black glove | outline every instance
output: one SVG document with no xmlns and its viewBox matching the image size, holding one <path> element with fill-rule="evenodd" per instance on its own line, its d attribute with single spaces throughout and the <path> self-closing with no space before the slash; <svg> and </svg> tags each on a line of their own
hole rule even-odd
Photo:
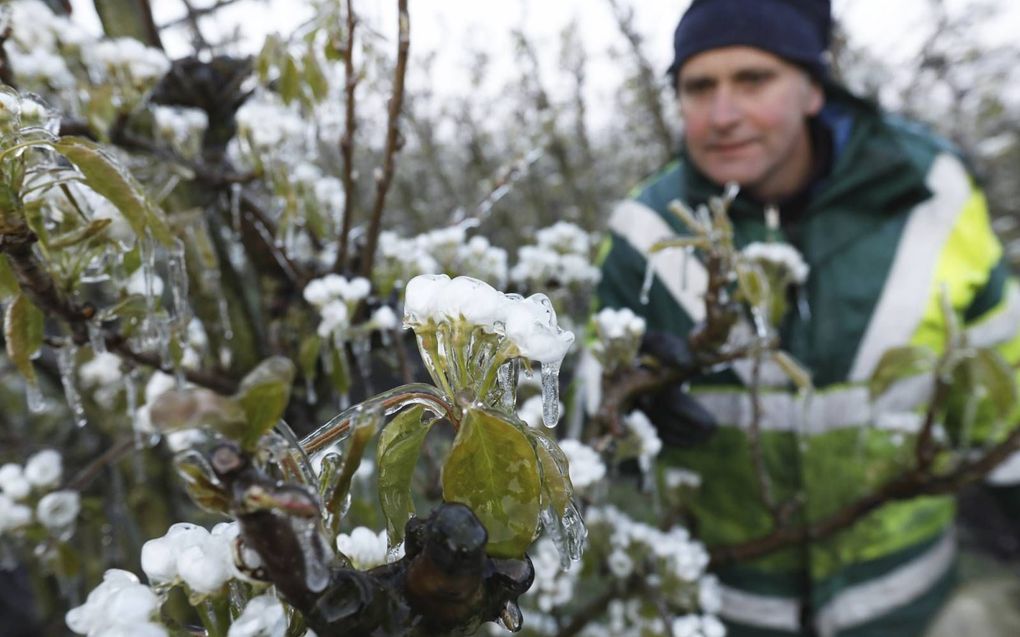
<svg viewBox="0 0 1020 637">
<path fill-rule="evenodd" d="M 636 406 L 644 412 L 656 428 L 664 444 L 677 447 L 690 447 L 707 441 L 717 428 L 716 420 L 707 410 L 683 389 L 683 383 L 678 382 L 669 385 L 655 393 L 643 395 L 637 401 Z M 643 337 L 640 351 L 655 358 L 665 366 L 680 370 L 689 378 L 698 370 L 686 338 L 666 331 L 647 331 Z"/>
</svg>

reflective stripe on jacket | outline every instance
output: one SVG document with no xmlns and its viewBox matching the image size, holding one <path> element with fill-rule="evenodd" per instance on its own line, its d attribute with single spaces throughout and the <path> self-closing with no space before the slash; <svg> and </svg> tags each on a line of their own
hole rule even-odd
<svg viewBox="0 0 1020 637">
<path fill-rule="evenodd" d="M 813 372 L 816 392 L 798 396 L 775 365 L 763 364 L 760 425 L 764 459 L 777 502 L 798 499 L 794 524 L 823 520 L 914 464 L 914 443 L 932 387 L 930 376 L 907 379 L 872 403 L 865 385 L 885 350 L 910 343 L 941 351 L 946 327 L 939 300 L 945 292 L 974 345 L 995 346 L 1012 364 L 1020 360 L 1020 290 L 1007 274 L 1002 248 L 991 230 L 985 200 L 960 160 L 938 141 L 904 123 L 894 122 L 845 92 L 831 88 L 826 109 L 852 125 L 828 175 L 795 225 L 783 225 L 781 234 L 798 248 L 812 270 L 781 327 L 782 347 Z M 826 539 L 721 570 L 727 604 L 722 616 L 736 623 L 795 635 L 807 616 L 823 637 L 864 625 L 919 600 L 944 580 L 953 561 L 952 522 L 955 512 L 951 496 L 937 496 L 883 504 L 849 528 Z M 602 306 L 627 307 L 645 317 L 649 329 L 686 333 L 704 317 L 705 267 L 680 250 L 656 253 L 650 260 L 655 275 L 647 305 L 638 300 L 650 247 L 659 240 L 687 233 L 667 205 L 676 198 L 694 207 L 722 191 L 688 167 L 683 155 L 617 208 L 610 221 L 611 246 L 605 258 L 599 293 Z M 767 535 L 773 528 L 772 515 L 761 502 L 746 433 L 752 418 L 751 400 L 745 389 L 750 377 L 750 361 L 743 361 L 692 384 L 692 391 L 723 426 L 709 442 L 696 448 L 666 450 L 662 460 L 700 472 L 703 484 L 693 506 L 701 539 L 711 546 L 739 543 Z M 731 210 L 737 246 L 765 239 L 764 213 L 756 203 L 739 196 Z M 807 613 L 796 600 L 807 600 Z"/>
</svg>

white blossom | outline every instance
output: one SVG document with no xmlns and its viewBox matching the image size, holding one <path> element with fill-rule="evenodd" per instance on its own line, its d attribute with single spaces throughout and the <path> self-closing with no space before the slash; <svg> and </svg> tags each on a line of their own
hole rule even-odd
<svg viewBox="0 0 1020 637">
<path fill-rule="evenodd" d="M 335 300 L 322 307 L 320 311 L 321 319 L 319 326 L 317 328 L 317 334 L 322 338 L 326 338 L 331 335 L 344 332 L 348 326 L 348 312 L 347 305 L 341 301 Z"/>
<path fill-rule="evenodd" d="M 107 40 L 102 40 L 84 50 L 84 56 L 92 71 L 101 77 L 124 78 L 137 88 L 142 88 L 155 83 L 170 69 L 170 61 L 161 50 L 146 46 L 135 38 L 124 37 Z"/>
<path fill-rule="evenodd" d="M 643 470 L 647 470 L 650 466 L 651 461 L 661 452 L 662 444 L 654 426 L 643 412 L 636 410 L 626 416 L 624 421 L 627 426 L 637 437 L 640 443 L 639 462 Z"/>
<path fill-rule="evenodd" d="M 38 503 L 36 510 L 37 519 L 49 530 L 56 532 L 66 529 L 72 525 L 80 512 L 81 504 L 80 494 L 76 491 L 70 490 L 62 490 L 49 493 L 42 497 Z"/>
<path fill-rule="evenodd" d="M 383 330 L 387 331 L 395 329 L 399 326 L 399 320 L 391 307 L 384 305 L 374 311 L 371 317 L 370 322 L 379 330 Z"/>
<path fill-rule="evenodd" d="M 596 328 L 600 336 L 609 339 L 614 339 L 627 337 L 636 338 L 641 338 L 645 332 L 646 324 L 645 320 L 628 308 L 603 308 L 595 317 Z"/>
<path fill-rule="evenodd" d="M 91 389 L 100 388 L 118 383 L 123 377 L 120 367 L 120 357 L 110 352 L 103 352 L 97 354 L 90 360 L 79 367 L 79 378 L 83 386 Z"/>
<path fill-rule="evenodd" d="M 65 618 L 68 627 L 75 633 L 92 636 L 123 635 L 155 636 L 166 637 L 166 629 L 151 621 L 161 605 L 159 599 L 153 591 L 139 582 L 137 577 L 126 571 L 111 568 L 104 575 L 103 582 L 89 594 L 84 604 L 68 611 Z"/>
<path fill-rule="evenodd" d="M 225 533 L 212 534 L 203 527 L 186 523 L 172 525 L 164 536 L 147 541 L 142 547 L 141 560 L 142 567 L 151 583 L 158 584 L 172 584 L 183 582 L 194 592 L 201 594 L 211 594 L 222 588 L 234 572 L 233 556 L 230 536 Z"/>
<path fill-rule="evenodd" d="M 12 498 L 5 494 L 0 494 L 0 535 L 7 531 L 17 529 L 27 525 L 32 522 L 32 510 L 27 506 L 15 502 Z"/>
<path fill-rule="evenodd" d="M 366 527 L 356 527 L 348 534 L 341 534 L 337 536 L 336 544 L 338 549 L 350 559 L 355 569 L 368 570 L 387 563 L 390 558 L 399 559 L 400 552 L 392 556 L 388 554 L 388 536 L 385 530 L 377 533 Z"/>
<path fill-rule="evenodd" d="M 14 500 L 21 500 L 28 496 L 31 491 L 31 484 L 25 476 L 23 466 L 13 463 L 8 463 L 0 467 L 0 488 L 6 496 Z"/>
<path fill-rule="evenodd" d="M 559 446 L 568 459 L 569 465 L 569 475 L 571 482 L 575 489 L 582 490 L 598 482 L 604 478 L 606 473 L 606 467 L 600 455 L 595 450 L 575 439 L 565 439 L 559 442 Z"/>
<path fill-rule="evenodd" d="M 286 633 L 287 627 L 287 617 L 282 604 L 276 597 L 270 594 L 265 594 L 250 599 L 241 614 L 234 620 L 229 629 L 227 637 L 283 637 Z"/>
<path fill-rule="evenodd" d="M 663 474 L 664 482 L 667 488 L 672 489 L 677 489 L 682 487 L 699 488 L 701 485 L 701 475 L 695 472 L 679 468 L 672 467 L 665 469 Z"/>
</svg>

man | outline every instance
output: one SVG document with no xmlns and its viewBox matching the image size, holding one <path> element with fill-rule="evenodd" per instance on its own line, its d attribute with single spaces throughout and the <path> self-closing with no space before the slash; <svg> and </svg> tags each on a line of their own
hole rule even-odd
<svg viewBox="0 0 1020 637">
<path fill-rule="evenodd" d="M 946 324 L 939 305 L 943 288 L 975 345 L 995 345 L 1011 363 L 1020 359 L 1020 295 L 1007 274 L 1000 245 L 992 233 L 984 199 L 957 155 L 917 127 L 891 118 L 829 81 L 825 62 L 831 26 L 829 0 L 695 0 L 676 28 L 672 68 L 684 130 L 680 156 L 617 208 L 610 221 L 611 246 L 605 258 L 599 293 L 603 306 L 628 307 L 645 317 L 650 331 L 685 336 L 704 315 L 704 268 L 696 260 L 667 254 L 651 258 L 655 278 L 646 304 L 639 298 L 650 247 L 659 240 L 687 232 L 668 206 L 675 199 L 696 207 L 734 181 L 742 187 L 730 210 L 738 246 L 775 236 L 799 250 L 811 270 L 780 326 L 781 346 L 811 371 L 816 390 L 810 398 L 797 395 L 783 376 L 766 365 L 762 371 L 761 456 L 775 503 L 787 503 L 787 524 L 798 525 L 823 520 L 911 466 L 920 412 L 930 398 L 930 382 L 908 384 L 872 406 L 864 386 L 885 350 L 910 344 L 942 350 Z M 720 570 L 729 635 L 919 636 L 952 587 L 954 499 L 940 495 L 884 504 L 838 534 Z M 776 527 L 774 509 L 764 503 L 747 432 L 754 414 L 748 393 L 749 367 L 744 360 L 732 368 L 699 377 L 689 392 L 720 427 L 706 443 L 669 448 L 662 460 L 701 472 L 703 485 L 693 506 L 701 539 L 711 546 L 741 543 L 770 534 Z M 688 404 L 667 417 L 670 405 L 659 404 L 657 424 L 665 441 L 687 439 L 685 417 L 700 411 Z M 781 213 L 778 230 L 766 222 L 766 210 L 774 206 Z"/>
</svg>

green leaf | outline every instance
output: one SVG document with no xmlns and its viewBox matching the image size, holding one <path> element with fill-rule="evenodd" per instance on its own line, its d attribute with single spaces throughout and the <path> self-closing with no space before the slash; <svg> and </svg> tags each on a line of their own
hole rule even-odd
<svg viewBox="0 0 1020 637">
<path fill-rule="evenodd" d="M 208 389 L 192 389 L 188 390 L 170 390 L 159 396 L 150 406 L 150 416 L 152 424 L 160 431 L 164 433 L 187 429 L 207 427 L 214 429 L 229 439 L 240 440 L 248 429 L 244 411 L 237 400 L 222 396 Z"/>
<path fill-rule="evenodd" d="M 142 237 L 147 229 L 151 232 L 153 237 L 165 245 L 172 243 L 172 236 L 160 212 L 144 197 L 140 188 L 129 175 L 121 171 L 116 162 L 104 152 L 100 146 L 86 139 L 77 137 L 63 137 L 56 142 L 55 148 L 77 167 L 82 173 L 88 186 L 111 202 L 121 213 L 138 236 Z"/>
<path fill-rule="evenodd" d="M 279 83 L 279 88 L 282 99 L 287 105 L 292 102 L 300 95 L 300 89 L 301 77 L 295 61 L 291 55 L 285 54 L 283 67 Z"/>
<path fill-rule="evenodd" d="M 988 348 L 982 348 L 974 351 L 972 356 L 965 359 L 961 364 L 966 370 L 963 391 L 983 397 L 985 402 L 993 409 L 996 418 L 1001 419 L 1009 417 L 1017 406 L 1018 398 L 1016 385 L 1012 369 L 998 353 Z"/>
<path fill-rule="evenodd" d="M 448 457 L 442 469 L 443 496 L 446 501 L 463 503 L 471 508 L 488 531 L 487 553 L 495 557 L 520 558 L 531 544 L 537 532 L 539 523 L 541 489 L 537 456 L 526 435 L 497 412 L 475 408 L 466 411 Z"/>
<path fill-rule="evenodd" d="M 769 287 L 768 280 L 762 269 L 757 264 L 737 262 L 736 269 L 739 291 L 745 302 L 753 307 L 764 307 L 769 297 Z"/>
<path fill-rule="evenodd" d="M 248 422 L 248 429 L 240 441 L 242 448 L 249 450 L 253 449 L 262 435 L 276 425 L 287 406 L 296 371 L 293 363 L 287 357 L 275 356 L 262 362 L 243 379 L 236 396 Z"/>
<path fill-rule="evenodd" d="M 36 385 L 36 378 L 34 368 L 31 361 L 42 345 L 44 316 L 40 310 L 23 294 L 18 294 L 12 303 L 8 306 L 4 319 L 4 333 L 7 354 L 15 366 L 28 382 Z"/>
<path fill-rule="evenodd" d="M 406 522 L 415 512 L 410 490 L 412 479 L 422 445 L 431 426 L 422 423 L 423 406 L 414 406 L 399 413 L 383 428 L 377 449 L 378 493 L 382 510 L 386 523 L 390 547 L 402 542 Z"/>
<path fill-rule="evenodd" d="M 539 464 L 542 486 L 543 504 L 552 506 L 557 515 L 563 515 L 573 496 L 573 489 L 569 476 L 569 461 L 553 439 L 540 429 L 536 428 L 527 428 L 527 432 L 533 444 Z"/>
<path fill-rule="evenodd" d="M 799 391 L 805 392 L 813 390 L 813 385 L 811 375 L 809 371 L 791 356 L 787 353 L 782 351 L 777 351 L 772 353 L 772 359 L 783 371 L 794 384 Z"/>
<path fill-rule="evenodd" d="M 0 302 L 20 293 L 20 287 L 14 274 L 6 257 L 0 258 Z"/>
<path fill-rule="evenodd" d="M 330 376 L 334 389 L 341 395 L 348 393 L 350 386 L 350 371 L 349 364 L 345 348 L 341 345 L 340 349 L 332 348 L 325 355 L 331 358 Z"/>
<path fill-rule="evenodd" d="M 321 339 L 315 334 L 310 334 L 303 339 L 300 345 L 299 350 L 298 361 L 302 376 L 310 382 L 314 382 L 317 375 L 317 364 L 320 352 L 321 344 Z"/>
<path fill-rule="evenodd" d="M 322 70 L 314 53 L 314 49 L 310 48 L 303 60 L 304 79 L 306 84 L 310 89 L 312 95 L 317 102 L 320 102 L 328 96 L 328 82 Z"/>
<path fill-rule="evenodd" d="M 257 57 L 256 64 L 256 71 L 260 81 L 264 84 L 267 83 L 270 69 L 275 63 L 279 53 L 280 45 L 279 36 L 272 34 L 266 37 L 262 48 Z"/>
<path fill-rule="evenodd" d="M 101 218 L 92 221 L 88 224 L 51 240 L 48 246 L 53 249 L 60 249 L 76 245 L 102 233 L 112 222 L 112 219 Z"/>
<path fill-rule="evenodd" d="M 890 387 L 898 381 L 924 373 L 932 372 L 937 361 L 937 357 L 934 352 L 926 347 L 912 346 L 904 346 L 887 350 L 880 359 L 868 383 L 870 395 L 873 400 L 888 391 Z"/>
</svg>

